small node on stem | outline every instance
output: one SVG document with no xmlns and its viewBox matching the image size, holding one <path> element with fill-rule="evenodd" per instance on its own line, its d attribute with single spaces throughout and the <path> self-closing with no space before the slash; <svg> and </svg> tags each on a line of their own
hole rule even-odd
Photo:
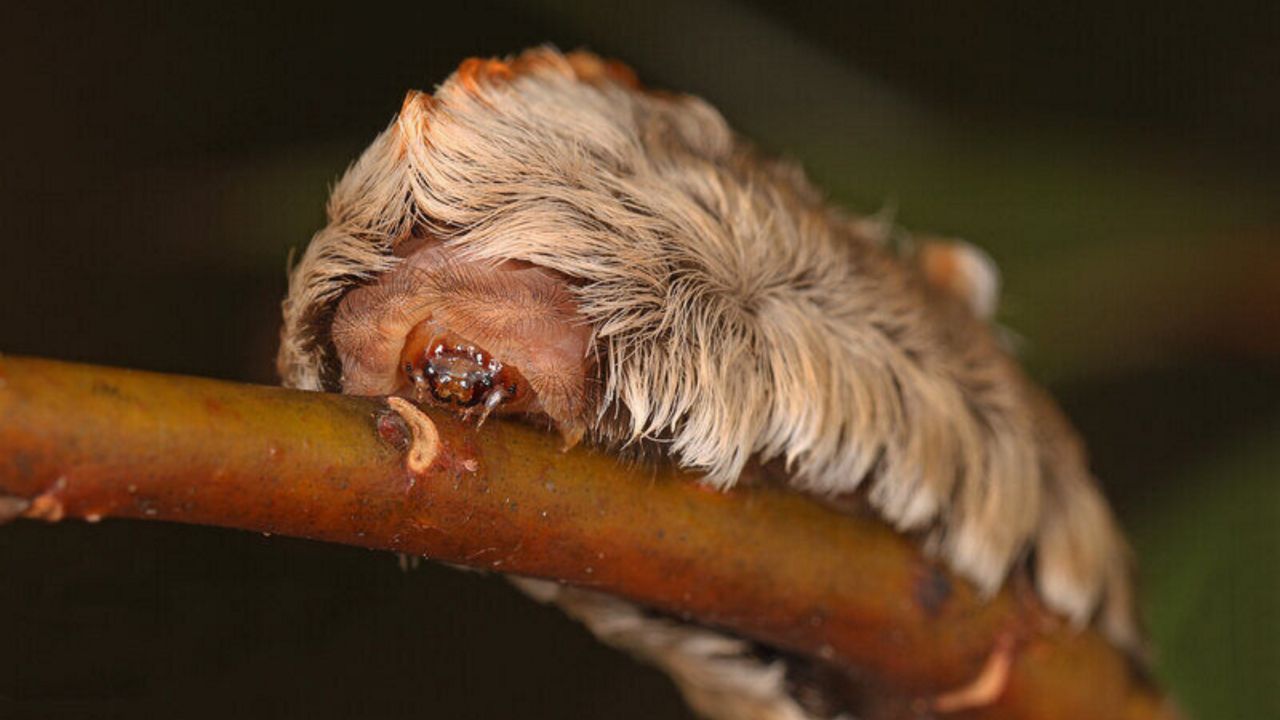
<svg viewBox="0 0 1280 720">
<path fill-rule="evenodd" d="M 412 435 L 412 440 L 405 454 L 405 467 L 415 476 L 424 475 L 439 453 L 440 444 L 438 431 L 433 421 L 411 402 L 401 397 L 390 396 L 386 399 L 389 406 L 404 420 Z"/>
</svg>

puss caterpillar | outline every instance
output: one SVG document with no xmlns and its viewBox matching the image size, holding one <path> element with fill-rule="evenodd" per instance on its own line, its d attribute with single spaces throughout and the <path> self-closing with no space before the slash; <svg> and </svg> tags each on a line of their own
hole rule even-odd
<svg viewBox="0 0 1280 720">
<path fill-rule="evenodd" d="M 901 531 L 918 532 L 953 568 L 990 592 L 1017 566 L 1033 567 L 1036 586 L 1048 605 L 1082 625 L 1094 620 L 1116 644 L 1137 652 L 1126 544 L 1088 470 L 1080 441 L 1050 399 L 1024 376 L 987 321 L 995 299 L 995 272 L 979 251 L 960 245 L 928 245 L 913 254 L 896 253 L 875 226 L 827 206 L 796 167 L 760 155 L 699 98 L 643 89 L 628 69 L 588 54 L 536 49 L 509 60 L 468 60 L 432 95 L 410 92 L 399 115 L 337 184 L 328 207 L 329 225 L 316 235 L 292 272 L 278 367 L 287 385 L 362 394 L 399 394 L 483 419 L 489 412 L 516 412 L 550 421 L 571 445 L 581 439 L 611 447 L 653 444 L 721 489 L 733 486 L 748 462 L 782 460 L 792 487 L 827 499 L 858 493 Z M 562 604 L 606 639 L 647 657 L 672 672 L 695 707 L 711 717 L 816 717 L 789 695 L 781 669 L 752 658 L 745 643 L 698 628 L 645 615 L 625 603 L 582 591 L 526 583 L 527 589 Z"/>
</svg>

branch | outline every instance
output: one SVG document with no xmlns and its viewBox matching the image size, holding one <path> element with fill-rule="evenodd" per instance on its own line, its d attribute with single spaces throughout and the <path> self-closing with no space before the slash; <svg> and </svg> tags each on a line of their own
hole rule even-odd
<svg viewBox="0 0 1280 720">
<path fill-rule="evenodd" d="M 890 701 L 876 715 L 901 717 L 966 708 L 965 718 L 1173 718 L 1174 710 L 1128 661 L 1093 631 L 1075 632 L 1035 603 L 1034 594 L 1007 589 L 989 600 L 921 554 L 915 543 L 875 521 L 836 513 L 791 492 L 758 487 L 719 494 L 699 486 L 694 476 L 667 466 L 625 465 L 587 448 L 560 453 L 557 438 L 515 422 L 492 419 L 480 432 L 444 413 L 423 412 L 406 402 L 300 392 L 208 380 L 0 356 L 0 515 L 43 519 L 124 517 L 222 526 L 408 553 L 472 567 L 553 579 L 607 592 L 856 671 Z"/>
</svg>

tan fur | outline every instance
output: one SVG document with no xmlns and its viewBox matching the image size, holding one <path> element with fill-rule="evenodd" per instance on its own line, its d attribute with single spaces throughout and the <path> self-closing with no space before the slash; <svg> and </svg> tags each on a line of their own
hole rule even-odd
<svg viewBox="0 0 1280 720">
<path fill-rule="evenodd" d="M 865 488 L 870 502 L 897 528 L 922 532 L 951 565 L 987 592 L 999 586 L 1015 563 L 1035 552 L 1038 587 L 1049 605 L 1082 625 L 1102 608 L 1103 627 L 1115 642 L 1136 650 L 1125 543 L 1090 474 L 1079 441 L 1050 401 L 1028 381 L 977 313 L 993 277 L 955 277 L 986 265 L 960 263 L 942 289 L 915 263 L 898 257 L 859 222 L 824 204 L 797 168 L 758 156 L 699 98 L 642 91 L 628 74 L 583 52 L 565 56 L 542 48 L 510 61 L 469 61 L 431 97 L 412 92 L 398 117 L 336 186 L 329 207 L 330 225 L 317 235 L 292 273 L 279 366 L 288 385 L 339 390 L 328 323 L 342 294 L 397 265 L 393 250 L 416 230 L 441 239 L 463 260 L 526 261 L 573 278 L 576 307 L 593 328 L 601 387 L 588 437 L 610 446 L 657 440 L 685 467 L 702 470 L 714 487 L 731 487 L 749 459 L 783 458 L 798 489 L 828 496 Z"/>
<path fill-rule="evenodd" d="M 633 604 L 605 595 L 541 580 L 513 578 L 516 585 L 531 596 L 543 602 L 551 602 L 585 625 L 601 640 L 657 665 L 670 675 L 682 691 L 690 707 L 705 717 L 733 720 L 810 720 L 814 717 L 790 694 L 783 661 L 763 662 L 751 656 L 751 643 L 690 624 L 648 616 Z"/>
</svg>

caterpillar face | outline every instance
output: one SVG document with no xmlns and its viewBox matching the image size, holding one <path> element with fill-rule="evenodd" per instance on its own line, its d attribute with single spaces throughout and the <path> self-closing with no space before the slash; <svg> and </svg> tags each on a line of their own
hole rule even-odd
<svg viewBox="0 0 1280 720">
<path fill-rule="evenodd" d="M 1117 643 L 1136 649 L 1125 543 L 1088 470 L 1080 441 L 1047 396 L 1026 378 L 988 325 L 998 283 L 985 255 L 956 246 L 902 257 L 864 223 L 826 205 L 795 167 L 764 157 L 730 130 L 722 116 L 699 98 L 647 91 L 627 72 L 590 54 L 534 50 L 507 61 L 468 61 L 433 95 L 409 93 L 399 114 L 333 190 L 327 227 L 318 233 L 292 273 L 279 364 L 288 385 L 361 394 L 398 394 L 481 419 L 493 411 L 547 419 L 572 444 L 585 436 L 610 446 L 657 438 L 674 459 L 722 489 L 734 485 L 748 461 L 784 460 L 796 490 L 827 496 L 861 492 L 891 525 L 920 534 L 953 568 L 990 592 L 1012 572 L 1031 568 L 1045 602 L 1081 625 L 1096 620 Z"/>
<path fill-rule="evenodd" d="M 341 367 L 341 390 L 356 394 L 397 394 L 418 402 L 442 406 L 482 420 L 492 412 L 546 416 L 563 434 L 567 442 L 575 443 L 586 430 L 591 369 L 590 329 L 577 312 L 567 278 L 521 261 L 481 262 L 460 260 L 439 241 L 416 239 L 402 244 L 396 265 L 372 283 L 350 291 L 339 301 L 330 332 Z"/>
</svg>

